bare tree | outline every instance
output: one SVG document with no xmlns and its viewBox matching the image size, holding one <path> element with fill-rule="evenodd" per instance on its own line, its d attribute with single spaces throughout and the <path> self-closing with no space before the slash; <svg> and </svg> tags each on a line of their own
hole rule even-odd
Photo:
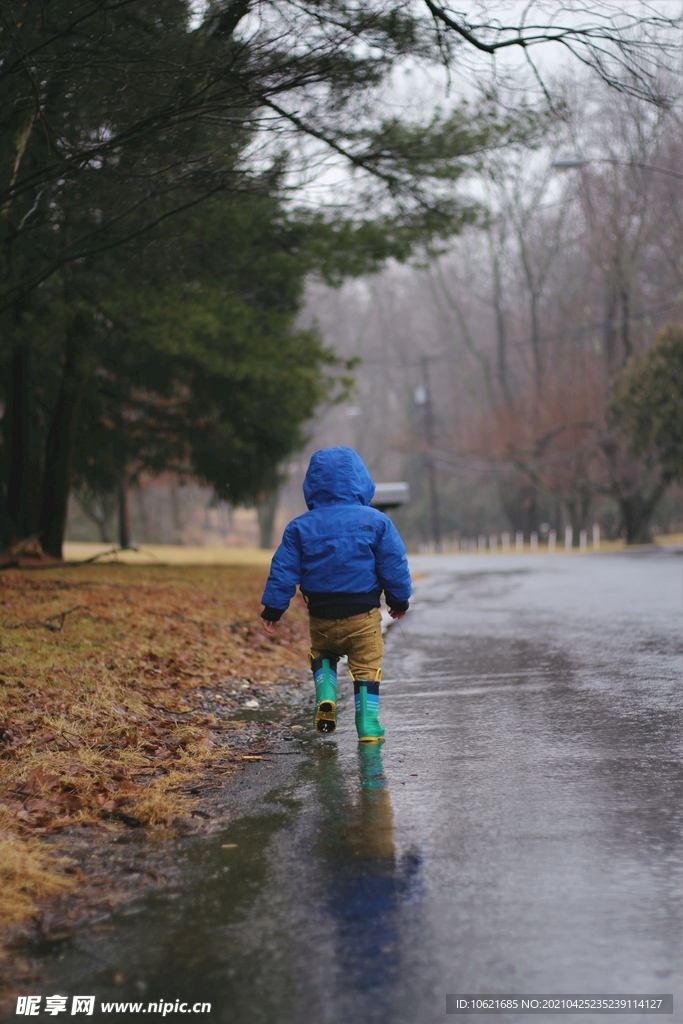
<svg viewBox="0 0 683 1024">
<path fill-rule="evenodd" d="M 683 138 L 678 103 L 669 109 L 652 106 L 628 90 L 618 93 L 584 86 L 565 91 L 565 115 L 535 151 L 508 149 L 485 159 L 488 216 L 462 234 L 447 253 L 424 270 L 387 274 L 376 282 L 366 311 L 372 325 L 354 340 L 354 353 L 369 358 L 360 373 L 361 391 L 373 374 L 370 363 L 382 349 L 381 378 L 404 380 L 405 412 L 402 424 L 389 417 L 374 422 L 372 444 L 403 450 L 407 468 L 422 442 L 411 420 L 410 389 L 417 381 L 415 367 L 423 354 L 429 355 L 438 428 L 434 455 L 441 470 L 441 483 L 457 505 L 457 493 L 475 485 L 483 495 L 498 487 L 498 513 L 491 502 L 477 514 L 529 531 L 545 519 L 558 529 L 571 523 L 575 537 L 595 519 L 632 542 L 647 539 L 665 485 L 643 460 L 630 455 L 606 417 L 613 377 L 632 355 L 640 351 L 662 323 L 683 313 L 680 297 L 683 280 L 683 194 L 677 174 L 683 152 Z M 551 166 L 563 154 L 576 154 L 575 168 L 563 176 Z M 371 401 L 384 408 L 378 379 Z"/>
<path fill-rule="evenodd" d="M 537 0 L 503 7 L 494 0 L 483 0 L 476 5 L 476 21 L 472 16 L 472 10 L 424 0 L 436 24 L 443 27 L 445 37 L 442 44 L 447 55 L 451 56 L 458 43 L 490 56 L 500 55 L 506 51 L 519 51 L 546 95 L 550 98 L 549 85 L 533 55 L 541 46 L 552 44 L 581 63 L 611 88 L 665 107 L 670 105 L 673 96 L 663 85 L 663 71 L 678 72 L 677 39 L 676 31 L 680 25 L 680 13 L 672 14 L 668 4 L 642 2 L 630 10 L 616 0 L 599 0 L 591 4 L 580 0 Z"/>
</svg>

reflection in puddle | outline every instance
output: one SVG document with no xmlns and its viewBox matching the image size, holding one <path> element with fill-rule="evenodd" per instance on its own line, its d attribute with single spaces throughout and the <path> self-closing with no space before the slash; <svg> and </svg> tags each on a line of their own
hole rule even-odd
<svg viewBox="0 0 683 1024">
<path fill-rule="evenodd" d="M 419 896 L 421 857 L 414 852 L 397 859 L 394 840 L 392 809 L 389 790 L 382 766 L 382 745 L 358 745 L 359 787 L 355 795 L 350 798 L 344 786 L 344 774 L 338 761 L 336 746 L 323 745 L 319 748 L 320 768 L 319 776 L 320 800 L 328 817 L 319 853 L 326 862 L 328 882 L 327 909 L 336 923 L 338 967 L 343 974 L 345 986 L 373 1000 L 375 1008 L 381 1008 L 395 992 L 401 954 L 399 915 L 401 905 Z"/>
</svg>

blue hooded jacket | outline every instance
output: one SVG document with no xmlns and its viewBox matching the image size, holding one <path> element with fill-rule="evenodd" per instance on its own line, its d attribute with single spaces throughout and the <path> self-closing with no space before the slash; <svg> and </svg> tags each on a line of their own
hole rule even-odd
<svg viewBox="0 0 683 1024">
<path fill-rule="evenodd" d="M 270 573 L 262 599 L 265 609 L 262 617 L 276 620 L 286 610 L 299 584 L 313 614 L 319 614 L 315 607 L 344 606 L 349 614 L 354 614 L 354 607 L 366 608 L 379 606 L 380 593 L 384 590 L 389 606 L 400 611 L 406 609 L 411 592 L 411 582 L 404 544 L 390 519 L 380 511 L 369 506 L 375 491 L 375 486 L 360 456 L 350 448 L 336 447 L 315 452 L 311 458 L 303 486 L 308 511 L 288 524 L 279 547 L 273 556 Z"/>
</svg>

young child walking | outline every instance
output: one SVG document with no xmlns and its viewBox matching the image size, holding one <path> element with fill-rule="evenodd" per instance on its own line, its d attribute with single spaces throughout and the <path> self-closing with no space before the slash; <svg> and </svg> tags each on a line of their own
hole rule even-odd
<svg viewBox="0 0 683 1024">
<path fill-rule="evenodd" d="M 400 620 L 408 609 L 411 584 L 404 544 L 389 517 L 369 505 L 376 488 L 360 456 L 351 448 L 337 447 L 318 451 L 311 458 L 303 486 L 308 511 L 288 524 L 273 560 L 262 600 L 264 629 L 271 635 L 299 585 L 309 610 L 311 643 L 310 660 L 316 692 L 315 729 L 323 734 L 335 731 L 337 718 L 337 664 L 340 656 L 346 655 L 354 687 L 356 729 L 360 742 L 382 742 L 385 731 L 379 721 L 379 690 L 383 645 L 379 607 L 382 590 L 392 618 Z"/>
</svg>

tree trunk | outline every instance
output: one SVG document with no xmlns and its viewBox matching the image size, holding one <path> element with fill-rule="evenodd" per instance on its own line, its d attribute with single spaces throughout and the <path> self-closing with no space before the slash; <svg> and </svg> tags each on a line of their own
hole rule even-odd
<svg viewBox="0 0 683 1024">
<path fill-rule="evenodd" d="M 603 344 L 608 376 L 610 377 L 614 374 L 616 367 L 616 359 L 617 335 L 615 319 L 616 319 L 617 301 L 612 282 L 607 285 L 604 323 L 603 330 Z"/>
<path fill-rule="evenodd" d="M 117 500 L 112 506 L 111 495 L 102 493 L 98 494 L 88 490 L 82 490 L 76 494 L 77 502 L 84 513 L 98 528 L 100 535 L 100 540 L 104 543 L 112 543 L 109 527 L 115 510 L 118 504 Z"/>
<path fill-rule="evenodd" d="M 592 495 L 589 489 L 584 486 L 578 486 L 573 497 L 566 500 L 566 513 L 573 532 L 573 546 L 579 546 L 581 531 L 587 529 L 589 518 Z"/>
<path fill-rule="evenodd" d="M 497 255 L 492 257 L 493 279 L 493 302 L 496 325 L 497 351 L 497 373 L 500 390 L 506 404 L 511 407 L 512 401 L 508 384 L 507 345 L 507 336 L 505 318 L 503 306 L 503 290 L 501 278 L 500 262 Z"/>
<path fill-rule="evenodd" d="M 119 544 L 122 549 L 128 549 L 131 545 L 131 529 L 130 518 L 129 491 L 127 482 L 124 478 L 120 483 L 119 494 Z"/>
<path fill-rule="evenodd" d="M 566 512 L 566 516 L 572 529 L 572 542 L 573 546 L 578 546 L 578 541 L 580 528 L 579 517 L 577 513 L 577 502 L 575 498 L 570 498 L 565 502 Z"/>
<path fill-rule="evenodd" d="M 81 313 L 74 320 L 67 335 L 65 364 L 56 406 L 49 429 L 45 446 L 45 464 L 40 512 L 40 537 L 43 550 L 54 557 L 61 558 L 68 511 L 68 502 L 71 483 L 71 459 L 80 399 L 85 381 L 84 346 L 88 333 L 88 325 Z"/>
<path fill-rule="evenodd" d="M 645 497 L 640 493 L 633 493 L 618 496 L 618 500 L 622 518 L 622 526 L 625 531 L 627 544 L 636 544 L 651 543 L 651 521 L 657 506 L 666 488 L 666 484 L 660 483 L 649 497 Z"/>
<path fill-rule="evenodd" d="M 624 363 L 632 356 L 632 348 L 630 334 L 630 297 L 629 292 L 626 286 L 622 286 L 620 295 L 621 301 L 622 322 L 621 329 L 622 338 L 623 358 Z"/>
<path fill-rule="evenodd" d="M 659 473 L 647 467 L 642 459 L 636 459 L 628 455 L 621 442 L 613 433 L 605 432 L 600 441 L 600 446 L 604 455 L 610 480 L 609 492 L 617 503 L 621 514 L 620 533 L 625 536 L 627 544 L 651 543 L 651 521 L 660 500 L 664 494 L 668 485 L 659 477 Z"/>
<path fill-rule="evenodd" d="M 14 525 L 7 512 L 6 490 L 0 485 L 0 553 L 4 552 L 13 539 Z"/>
<path fill-rule="evenodd" d="M 538 309 L 538 295 L 532 288 L 530 300 L 531 332 L 532 351 L 534 367 L 534 375 L 536 387 L 540 391 L 542 383 L 543 373 L 543 358 L 541 348 L 541 342 Z"/>
<path fill-rule="evenodd" d="M 279 493 L 276 489 L 266 493 L 256 504 L 260 538 L 260 547 L 263 549 L 270 549 L 273 545 L 273 534 L 276 514 L 278 506 Z"/>
<path fill-rule="evenodd" d="M 517 476 L 510 479 L 499 481 L 499 488 L 500 499 L 506 516 L 514 532 L 521 531 L 528 536 L 537 526 L 537 491 L 524 478 Z"/>
<path fill-rule="evenodd" d="M 7 390 L 7 407 L 4 419 L 4 435 L 7 457 L 7 513 L 13 525 L 13 531 L 17 539 L 38 533 L 40 521 L 40 497 L 42 464 L 36 406 L 30 372 L 29 349 L 24 346 L 15 346 L 11 352 L 9 386 Z"/>
</svg>

